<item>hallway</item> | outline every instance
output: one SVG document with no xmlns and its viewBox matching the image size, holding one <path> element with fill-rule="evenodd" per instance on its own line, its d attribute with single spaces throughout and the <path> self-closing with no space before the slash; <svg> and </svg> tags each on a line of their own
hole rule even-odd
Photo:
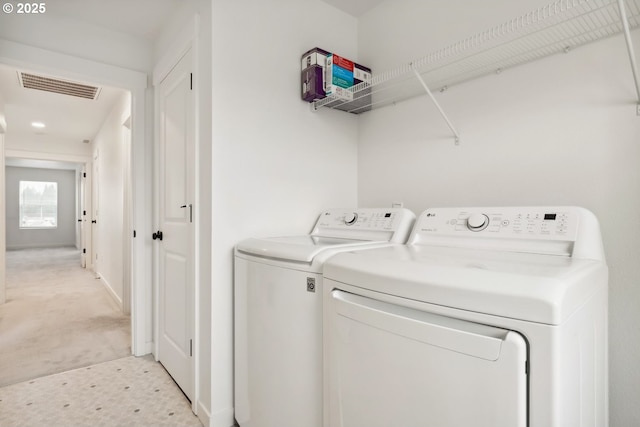
<svg viewBox="0 0 640 427">
<path fill-rule="evenodd" d="M 120 426 L 129 425 L 152 426 L 201 426 L 200 420 L 192 413 L 189 402 L 164 369 L 151 355 L 138 358 L 131 356 L 130 317 L 123 314 L 100 280 L 95 279 L 92 272 L 80 267 L 80 252 L 72 247 L 12 250 L 7 252 L 7 303 L 0 306 L 0 419 L 0 425 L 21 426 Z"/>
<path fill-rule="evenodd" d="M 99 280 L 95 279 L 91 272 L 80 267 L 80 252 L 72 247 L 58 248 L 30 249 L 7 251 L 7 302 L 0 307 L 0 386 L 7 385 L 116 359 L 131 355 L 130 317 L 123 314 L 113 299 Z"/>
</svg>

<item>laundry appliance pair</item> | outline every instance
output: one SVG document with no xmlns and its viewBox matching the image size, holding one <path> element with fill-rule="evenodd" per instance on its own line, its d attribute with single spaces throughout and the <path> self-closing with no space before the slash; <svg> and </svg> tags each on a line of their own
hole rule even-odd
<svg viewBox="0 0 640 427">
<path fill-rule="evenodd" d="M 420 215 L 406 244 L 381 244 L 378 248 L 338 250 L 322 261 L 319 292 L 323 301 L 315 305 L 314 322 L 296 300 L 278 297 L 286 294 L 287 282 L 268 279 L 272 267 L 285 270 L 283 254 L 250 252 L 243 242 L 236 250 L 236 322 L 236 412 L 240 427 L 294 425 L 337 427 L 439 426 L 522 427 L 608 426 L 607 315 L 607 271 L 598 222 L 592 212 L 576 207 L 431 208 Z M 292 271 L 302 272 L 306 261 Z"/>
</svg>

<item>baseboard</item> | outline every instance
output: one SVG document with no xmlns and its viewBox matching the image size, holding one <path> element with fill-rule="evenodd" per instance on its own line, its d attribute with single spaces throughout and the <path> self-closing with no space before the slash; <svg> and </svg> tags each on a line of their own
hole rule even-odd
<svg viewBox="0 0 640 427">
<path fill-rule="evenodd" d="M 234 412 L 233 408 L 227 408 L 210 415 L 208 427 L 231 427 L 235 426 Z M 208 424 L 203 424 L 206 426 Z"/>
<path fill-rule="evenodd" d="M 112 299 L 114 303 L 118 306 L 119 310 L 123 311 L 123 304 L 122 300 L 112 288 L 109 283 L 105 280 L 103 276 L 98 273 L 98 277 L 100 281 L 103 285 Z"/>
<path fill-rule="evenodd" d="M 148 342 L 141 345 L 140 348 L 135 349 L 138 351 L 133 351 L 133 355 L 137 357 L 145 356 L 146 355 L 151 354 L 154 356 L 154 360 L 158 362 L 158 359 L 154 353 L 154 343 L 152 342 Z"/>
<path fill-rule="evenodd" d="M 211 416 L 207 409 L 203 406 L 203 403 L 199 401 L 198 403 L 197 401 L 197 415 L 200 421 L 203 425 L 205 427 L 209 427 L 211 426 L 210 421 Z"/>
</svg>

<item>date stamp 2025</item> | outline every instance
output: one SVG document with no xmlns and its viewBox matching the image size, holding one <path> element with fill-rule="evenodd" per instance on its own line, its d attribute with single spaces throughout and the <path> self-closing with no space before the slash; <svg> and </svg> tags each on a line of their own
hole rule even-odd
<svg viewBox="0 0 640 427">
<path fill-rule="evenodd" d="M 46 2 L 18 3 L 13 3 L 7 2 L 2 5 L 2 10 L 5 14 L 9 14 L 13 13 L 18 14 L 42 14 L 46 13 Z"/>
</svg>

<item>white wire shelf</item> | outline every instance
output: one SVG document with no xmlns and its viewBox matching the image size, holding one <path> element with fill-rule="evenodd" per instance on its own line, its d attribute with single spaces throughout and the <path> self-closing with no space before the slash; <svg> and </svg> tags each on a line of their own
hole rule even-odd
<svg viewBox="0 0 640 427">
<path fill-rule="evenodd" d="M 624 2 L 629 30 L 640 27 L 640 0 L 558 0 L 550 4 L 514 19 L 393 69 L 379 74 L 374 73 L 371 84 L 361 83 L 348 89 L 353 93 L 353 101 L 346 101 L 330 96 L 313 102 L 312 107 L 315 111 L 321 108 L 335 108 L 357 114 L 385 106 L 424 94 L 428 87 L 441 90 L 453 85 L 558 53 L 566 52 L 576 47 L 621 33 L 625 30 L 619 7 Z M 631 58 L 635 76 L 635 59 Z M 630 57 L 634 53 L 629 45 Z M 458 135 L 452 127 L 453 134 Z"/>
</svg>

